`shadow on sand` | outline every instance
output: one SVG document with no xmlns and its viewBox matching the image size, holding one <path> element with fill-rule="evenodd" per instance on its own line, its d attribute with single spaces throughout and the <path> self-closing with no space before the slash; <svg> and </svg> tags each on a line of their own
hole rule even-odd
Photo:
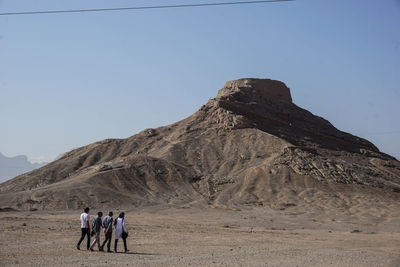
<svg viewBox="0 0 400 267">
<path fill-rule="evenodd" d="M 113 252 L 119 254 L 124 254 L 139 255 L 147 255 L 151 256 L 156 255 L 160 255 L 162 254 L 151 253 L 147 253 L 133 252 L 130 251 L 126 252 Z"/>
<path fill-rule="evenodd" d="M 160 255 L 162 254 L 150 253 L 133 252 L 131 251 L 125 252 L 121 251 L 117 252 L 112 251 L 111 253 L 109 252 L 94 250 L 92 251 L 88 250 L 89 252 L 94 253 L 105 253 L 116 254 L 114 253 L 118 254 L 122 254 L 139 255 L 144 255 L 153 256 Z"/>
</svg>

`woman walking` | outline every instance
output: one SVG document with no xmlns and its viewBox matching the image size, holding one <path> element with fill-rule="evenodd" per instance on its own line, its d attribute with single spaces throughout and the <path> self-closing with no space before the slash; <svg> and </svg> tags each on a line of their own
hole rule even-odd
<svg viewBox="0 0 400 267">
<path fill-rule="evenodd" d="M 117 246 L 119 237 L 122 237 L 124 244 L 125 253 L 128 252 L 127 246 L 126 239 L 128 236 L 128 231 L 126 227 L 126 223 L 124 217 L 124 212 L 121 212 L 118 217 L 115 221 L 114 223 L 115 231 L 115 236 L 114 251 L 117 252 Z"/>
</svg>

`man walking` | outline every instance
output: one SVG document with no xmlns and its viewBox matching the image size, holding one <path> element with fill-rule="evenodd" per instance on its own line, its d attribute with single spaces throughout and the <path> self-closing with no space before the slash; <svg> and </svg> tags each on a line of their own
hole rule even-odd
<svg viewBox="0 0 400 267">
<path fill-rule="evenodd" d="M 89 207 L 86 207 L 84 210 L 84 214 L 83 212 L 80 216 L 81 226 L 81 237 L 77 245 L 77 249 L 80 250 L 80 245 L 86 235 L 87 237 L 87 248 L 89 251 L 90 245 L 90 226 L 89 222 L 90 218 L 89 213 Z"/>
<path fill-rule="evenodd" d="M 102 221 L 101 218 L 103 214 L 101 211 L 99 211 L 97 216 L 94 217 L 92 223 L 93 231 L 95 236 L 94 240 L 91 245 L 90 248 L 91 251 L 93 251 L 93 248 L 96 243 L 98 244 L 98 248 L 100 252 L 100 233 L 102 225 Z"/>
<path fill-rule="evenodd" d="M 113 217 L 113 213 L 111 210 L 108 215 L 103 220 L 102 225 L 104 229 L 105 237 L 105 239 L 100 249 L 102 251 L 104 250 L 104 246 L 108 240 L 107 247 L 107 252 L 112 252 L 110 249 L 112 236 L 112 232 L 113 220 L 112 215 Z"/>
</svg>

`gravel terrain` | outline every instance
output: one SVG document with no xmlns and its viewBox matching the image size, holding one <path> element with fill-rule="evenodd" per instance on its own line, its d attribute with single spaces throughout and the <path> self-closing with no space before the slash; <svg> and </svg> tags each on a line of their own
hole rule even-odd
<svg viewBox="0 0 400 267">
<path fill-rule="evenodd" d="M 400 243 L 399 220 L 387 218 L 378 223 L 372 221 L 360 223 L 359 218 L 350 215 L 332 216 L 331 214 L 317 215 L 310 213 L 300 213 L 295 210 L 274 210 L 262 208 L 255 208 L 244 210 L 184 208 L 169 208 L 158 207 L 145 209 L 128 211 L 126 218 L 130 235 L 128 241 L 129 253 L 88 252 L 83 241 L 80 252 L 75 247 L 80 236 L 79 221 L 80 211 L 34 212 L 3 212 L 0 221 L 0 237 L 2 241 L 0 249 L 0 266 L 190 266 L 400 266 Z"/>
</svg>

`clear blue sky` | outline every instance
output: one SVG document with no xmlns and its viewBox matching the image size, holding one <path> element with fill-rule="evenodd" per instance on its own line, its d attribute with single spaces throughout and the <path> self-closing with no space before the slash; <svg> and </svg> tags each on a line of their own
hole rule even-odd
<svg viewBox="0 0 400 267">
<path fill-rule="evenodd" d="M 285 82 L 291 89 L 293 99 L 296 104 L 328 120 L 339 129 L 369 139 L 383 151 L 400 158 L 400 0 L 329 0 L 296 0 L 298 1 L 254 5 L 93 13 L 13 16 L 0 16 L 0 152 L 8 156 L 24 154 L 34 160 L 49 159 L 74 148 L 107 138 L 126 138 L 146 128 L 169 124 L 189 116 L 210 98 L 214 97 L 226 81 L 243 77 L 273 78 Z M 82 1 L 0 0 L 0 12 L 60 9 L 95 8 L 205 2 L 221 2 L 205 0 L 113 1 L 92 0 Z"/>
</svg>

